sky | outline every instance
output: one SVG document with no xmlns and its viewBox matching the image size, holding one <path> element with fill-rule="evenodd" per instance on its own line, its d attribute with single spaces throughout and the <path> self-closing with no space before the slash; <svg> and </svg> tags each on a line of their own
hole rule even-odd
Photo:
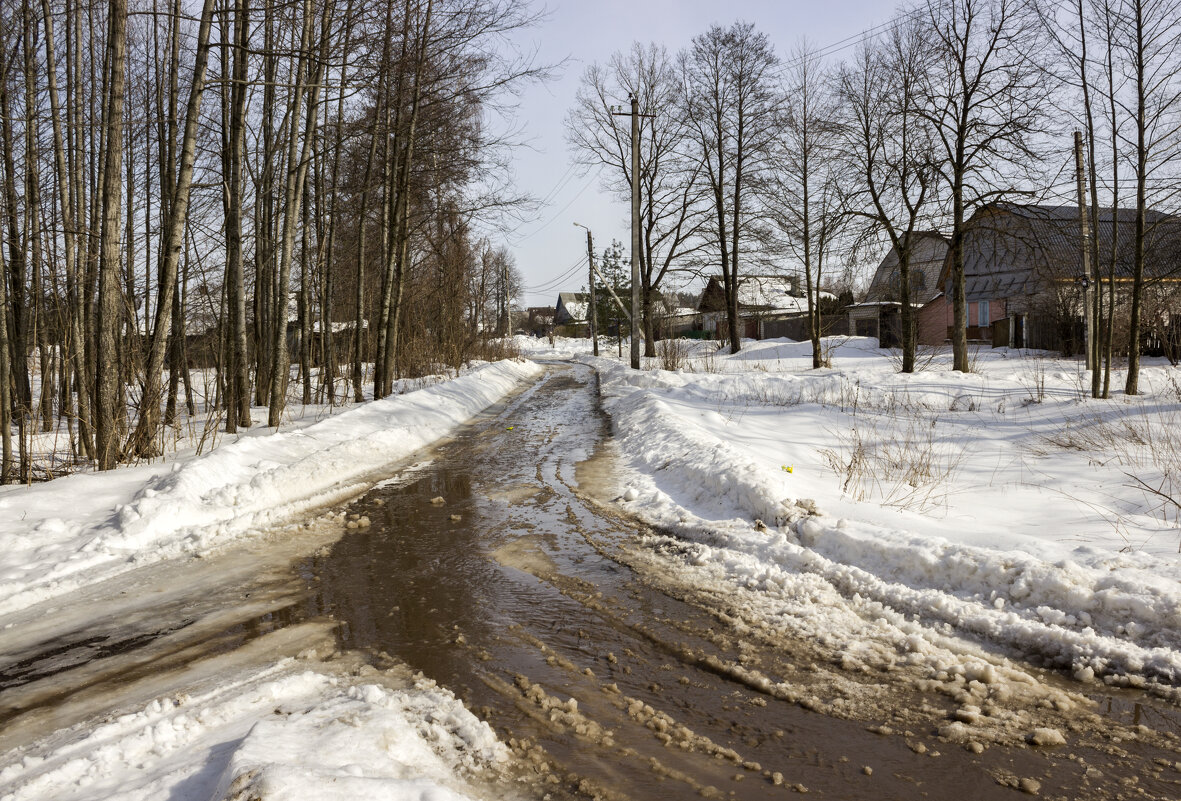
<svg viewBox="0 0 1181 801">
<path fill-rule="evenodd" d="M 628 204 L 603 190 L 598 176 L 574 165 L 565 137 L 564 121 L 586 67 L 630 46 L 633 41 L 656 41 L 675 53 L 714 23 L 727 25 L 737 20 L 751 22 L 771 39 L 782 59 L 805 38 L 818 48 L 846 42 L 849 46 L 835 54 L 837 58 L 850 52 L 863 33 L 892 18 L 895 4 L 889 0 L 725 0 L 549 0 L 547 18 L 520 38 L 519 46 L 537 48 L 539 63 L 565 63 L 556 79 L 529 88 L 521 97 L 517 120 L 528 143 L 513 155 L 517 188 L 545 202 L 530 221 L 491 234 L 509 247 L 523 276 L 526 288 L 521 306 L 554 306 L 559 291 L 578 291 L 588 283 L 584 268 L 571 272 L 586 250 L 585 230 L 574 226 L 575 221 L 592 228 L 597 254 L 615 238 L 629 250 Z"/>
</svg>

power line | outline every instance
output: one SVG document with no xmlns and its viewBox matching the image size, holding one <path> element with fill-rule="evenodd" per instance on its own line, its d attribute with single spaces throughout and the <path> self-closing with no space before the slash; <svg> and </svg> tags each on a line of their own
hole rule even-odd
<svg viewBox="0 0 1181 801">
<path fill-rule="evenodd" d="M 541 292 L 550 291 L 568 280 L 580 270 L 587 262 L 587 257 L 582 256 L 568 269 L 556 278 L 547 281 L 541 285 L 526 287 L 528 291 Z"/>
<path fill-rule="evenodd" d="M 586 192 L 599 176 L 597 172 L 589 177 L 589 179 L 584 185 L 563 207 L 547 220 L 544 224 L 513 244 L 518 246 L 528 241 L 546 229 L 566 211 L 577 200 Z"/>
<path fill-rule="evenodd" d="M 863 43 L 875 38 L 889 29 L 895 29 L 910 19 L 918 17 L 925 9 L 917 8 L 898 15 L 886 21 L 870 27 L 825 46 L 815 51 L 802 54 L 795 58 L 783 62 L 776 74 L 780 76 L 810 59 L 823 59 L 855 45 Z"/>
</svg>

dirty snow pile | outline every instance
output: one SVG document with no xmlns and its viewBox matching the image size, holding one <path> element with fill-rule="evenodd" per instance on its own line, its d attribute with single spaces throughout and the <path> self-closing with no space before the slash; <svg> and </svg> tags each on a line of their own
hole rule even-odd
<svg viewBox="0 0 1181 801">
<path fill-rule="evenodd" d="M 509 752 L 487 725 L 473 716 L 451 693 L 420 677 L 402 688 L 306 668 L 301 660 L 287 659 L 266 668 L 220 680 L 212 688 L 154 700 L 143 708 L 98 724 L 55 733 L 56 747 L 0 768 L 0 801 L 169 798 L 175 801 L 203 801 L 226 798 L 270 798 L 288 801 L 353 801 L 360 798 L 381 801 L 461 801 L 486 797 L 471 781 L 496 776 L 509 761 Z"/>
<path fill-rule="evenodd" d="M 1081 681 L 1147 687 L 1170 695 L 1181 682 L 1181 570 L 1177 511 L 1151 489 L 1181 489 L 1181 441 L 1175 443 L 1181 370 L 1148 359 L 1141 380 L 1145 395 L 1092 401 L 1088 376 L 1074 360 L 1006 349 L 978 351 L 973 374 L 951 372 L 949 354 L 936 355 L 922 372 L 900 375 L 893 355 L 865 338 L 827 341 L 834 367 L 812 370 L 810 344 L 778 340 L 746 343 L 738 355 L 716 350 L 714 343 L 681 343 L 677 371 L 658 369 L 668 358 L 648 360 L 645 371 L 631 371 L 614 360 L 582 358 L 597 365 L 620 451 L 631 468 L 622 500 L 629 509 L 675 537 L 653 536 L 682 551 L 691 565 L 740 589 L 754 616 L 826 646 L 852 669 L 887 669 L 896 664 L 923 667 L 934 680 L 984 685 L 1017 677 L 1005 660 L 1013 658 L 1062 669 Z"/>
<path fill-rule="evenodd" d="M 0 616 L 158 560 L 214 549 L 311 508 L 355 495 L 375 472 L 431 443 L 542 371 L 536 364 L 520 360 L 485 364 L 453 380 L 355 407 L 321 420 L 311 420 L 276 431 L 259 425 L 233 438 L 226 437 L 215 449 L 198 457 L 191 449 L 174 459 L 102 473 L 81 473 L 28 487 L 0 487 Z"/>
</svg>

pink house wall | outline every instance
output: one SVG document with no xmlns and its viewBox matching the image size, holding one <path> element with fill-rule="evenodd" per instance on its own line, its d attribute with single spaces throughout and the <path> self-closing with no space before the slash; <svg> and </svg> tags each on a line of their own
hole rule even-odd
<svg viewBox="0 0 1181 801">
<path fill-rule="evenodd" d="M 920 310 L 918 325 L 918 340 L 921 344 L 932 345 L 943 344 L 947 339 L 954 322 L 953 305 L 947 297 L 938 297 Z M 1007 303 L 1002 299 L 989 301 L 987 320 L 984 326 L 979 325 L 979 302 L 968 302 L 968 339 L 976 339 L 991 340 L 991 334 L 987 329 L 990 324 L 1007 316 Z"/>
</svg>

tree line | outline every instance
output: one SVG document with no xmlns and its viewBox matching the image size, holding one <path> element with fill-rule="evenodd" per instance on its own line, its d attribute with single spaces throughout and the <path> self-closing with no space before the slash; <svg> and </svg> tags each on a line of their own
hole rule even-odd
<svg viewBox="0 0 1181 801">
<path fill-rule="evenodd" d="M 914 371 L 917 334 L 909 267 L 918 232 L 936 228 L 948 234 L 954 370 L 969 371 L 963 237 L 971 213 L 992 202 L 1080 204 L 1080 243 L 1095 276 L 1087 300 L 1095 324 L 1092 395 L 1106 398 L 1110 390 L 1112 351 L 1122 346 L 1129 355 L 1125 392 L 1137 394 L 1148 237 L 1157 212 L 1178 212 L 1181 157 L 1181 0 L 919 0 L 861 37 L 850 54 L 801 43 L 784 56 L 751 22 L 712 26 L 675 54 L 658 44 L 635 44 L 586 69 L 567 119 L 567 136 L 576 158 L 587 165 L 603 165 L 606 185 L 622 197 L 631 191 L 629 123 L 610 111 L 634 93 L 647 117 L 641 122 L 641 272 L 645 339 L 651 356 L 656 295 L 671 270 L 719 272 L 725 292 L 730 350 L 739 351 L 738 290 L 741 274 L 788 262 L 798 266 L 807 291 L 814 366 L 822 366 L 819 290 L 876 247 L 891 246 L 898 255 L 903 372 Z M 1135 223 L 1131 242 L 1119 242 L 1119 227 L 1101 253 L 1098 235 L 1101 209 L 1132 206 Z M 1115 343 L 1117 294 L 1128 309 L 1125 343 Z M 1116 274 L 1123 247 L 1133 251 L 1131 276 Z M 1082 132 L 1082 170 L 1075 176 L 1073 130 Z"/>
<path fill-rule="evenodd" d="M 161 454 L 182 403 L 191 417 L 201 394 L 212 424 L 232 433 L 252 424 L 251 406 L 266 406 L 269 426 L 278 426 L 290 400 L 331 402 L 391 395 L 396 381 L 488 353 L 491 337 L 507 331 L 509 302 L 521 285 L 510 253 L 487 235 L 492 223 L 528 202 L 511 188 L 507 167 L 515 136 L 504 113 L 523 84 L 548 73 L 512 44 L 514 34 L 538 20 L 523 0 L 379 0 L 0 0 L 0 483 L 34 478 L 36 432 L 64 431 L 71 460 L 104 468 Z"/>
</svg>

